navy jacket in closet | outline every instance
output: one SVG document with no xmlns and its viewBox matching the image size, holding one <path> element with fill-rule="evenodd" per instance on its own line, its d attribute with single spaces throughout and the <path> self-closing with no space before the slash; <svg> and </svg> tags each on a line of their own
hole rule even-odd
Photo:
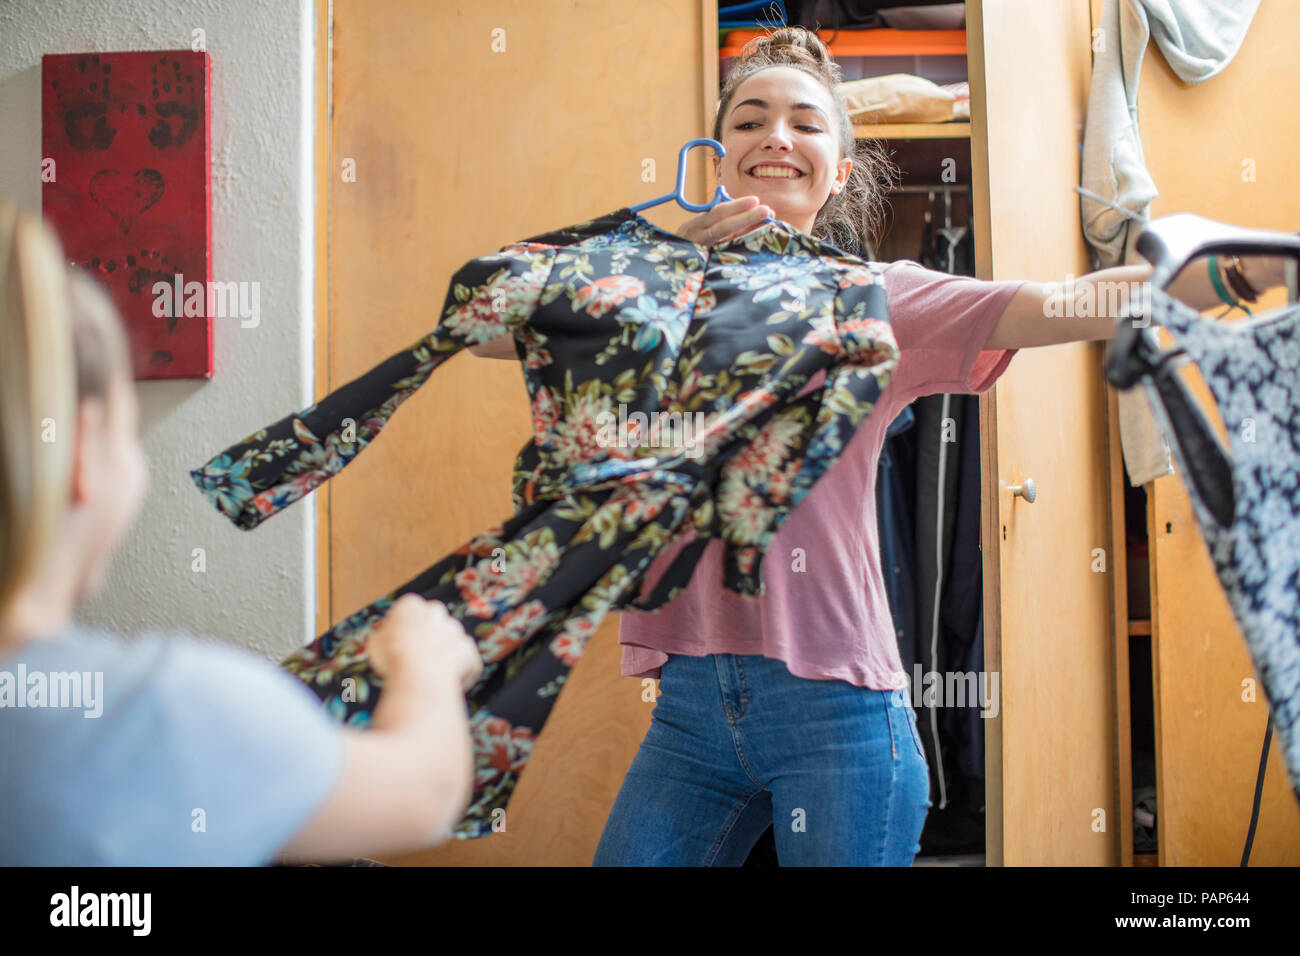
<svg viewBox="0 0 1300 956">
<path fill-rule="evenodd" d="M 283 662 L 347 724 L 365 725 L 383 685 L 369 669 L 365 639 L 396 598 L 409 591 L 443 602 L 478 643 L 485 671 L 468 696 L 476 764 L 474 799 L 454 835 L 473 838 L 492 832 L 493 810 L 504 808 L 565 679 L 608 610 L 658 608 L 684 588 L 709 537 L 725 542 L 724 586 L 739 594 L 762 594 L 761 559 L 779 525 L 839 456 L 880 395 L 899 359 L 880 269 L 774 219 L 717 246 L 703 247 L 659 228 L 627 209 L 520 242 L 466 264 L 453 275 L 438 328 L 319 401 L 256 431 L 190 472 L 199 490 L 238 528 L 253 529 L 339 472 L 375 438 L 392 415 L 441 364 L 464 347 L 513 334 L 532 407 L 534 440 L 515 466 L 515 513 L 340 623 Z M 666 545 L 693 527 L 698 537 L 638 601 L 648 565 Z M 826 383 L 801 398 L 797 393 L 823 370 Z"/>
<path fill-rule="evenodd" d="M 900 456 L 899 440 L 903 434 L 913 427 L 915 419 L 911 406 L 905 406 L 888 428 L 879 458 L 876 485 L 877 523 L 881 566 L 892 618 L 899 646 L 901 662 L 908 668 L 915 657 L 916 626 L 915 563 L 912 514 L 913 506 L 909 489 L 912 476 L 905 456 Z"/>
<path fill-rule="evenodd" d="M 981 478 L 978 395 L 957 396 L 962 406 L 960 438 L 955 447 L 958 475 L 951 544 L 940 609 L 940 630 L 945 670 L 976 675 L 977 689 L 983 686 L 978 677 L 984 672 L 983 627 L 982 551 L 980 542 Z M 971 701 L 969 697 L 965 706 L 949 705 L 942 714 L 941 725 L 947 739 L 952 768 L 963 776 L 983 778 L 985 773 L 984 746 L 985 722 L 978 699 Z"/>
</svg>

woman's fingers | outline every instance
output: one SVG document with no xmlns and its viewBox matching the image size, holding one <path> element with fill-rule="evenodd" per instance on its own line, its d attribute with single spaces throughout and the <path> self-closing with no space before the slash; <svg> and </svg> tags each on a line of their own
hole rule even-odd
<svg viewBox="0 0 1300 956">
<path fill-rule="evenodd" d="M 757 197 L 752 195 L 719 203 L 711 209 L 685 222 L 678 230 L 679 234 L 699 244 L 712 245 L 724 241 L 749 230 L 772 214 L 771 208 L 760 203 Z"/>
<path fill-rule="evenodd" d="M 685 221 L 678 229 L 678 234 L 698 244 L 709 245 L 722 240 L 727 234 L 721 231 L 723 220 L 752 209 L 758 205 L 757 196 L 748 196 L 722 202 L 712 208 Z"/>
<path fill-rule="evenodd" d="M 753 209 L 725 219 L 720 225 L 724 234 L 721 239 L 714 241 L 721 241 L 732 238 L 750 230 L 767 218 L 773 215 L 773 210 L 765 205 L 759 205 Z"/>
</svg>

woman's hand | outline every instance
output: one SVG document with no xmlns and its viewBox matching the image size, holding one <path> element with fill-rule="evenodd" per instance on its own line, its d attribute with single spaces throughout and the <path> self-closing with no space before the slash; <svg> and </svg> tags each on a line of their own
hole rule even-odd
<svg viewBox="0 0 1300 956">
<path fill-rule="evenodd" d="M 751 230 L 769 216 L 775 216 L 771 207 L 760 204 L 758 197 L 752 195 L 721 202 L 712 208 L 684 222 L 677 230 L 677 234 L 700 245 L 710 246 L 727 240 Z"/>
<path fill-rule="evenodd" d="M 1240 256 L 1242 274 L 1253 288 L 1260 293 L 1272 288 L 1286 284 L 1286 264 L 1288 260 L 1286 256 Z"/>
<path fill-rule="evenodd" d="M 471 690 L 483 667 L 474 642 L 440 602 L 428 602 L 416 593 L 401 595 L 367 639 L 371 668 L 385 681 L 367 726 L 344 730 L 342 768 L 327 800 L 280 851 L 292 860 L 328 860 L 409 851 L 445 841 L 463 816 L 473 796 L 475 756 L 465 697 L 452 689 L 458 681 L 461 691 Z"/>
<path fill-rule="evenodd" d="M 469 346 L 469 352 L 475 356 L 495 359 L 518 360 L 513 333 L 508 332 L 488 342 Z"/>
</svg>

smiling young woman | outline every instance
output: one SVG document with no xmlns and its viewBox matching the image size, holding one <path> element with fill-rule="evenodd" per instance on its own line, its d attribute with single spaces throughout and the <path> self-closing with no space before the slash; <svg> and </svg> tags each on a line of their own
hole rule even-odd
<svg viewBox="0 0 1300 956">
<path fill-rule="evenodd" d="M 1118 267 L 1061 283 L 988 281 L 936 272 L 907 261 L 884 265 L 889 314 L 901 356 L 887 388 L 842 455 L 773 537 L 761 597 L 742 598 L 721 588 L 723 543 L 710 540 L 687 590 L 656 612 L 621 614 L 622 674 L 662 681 L 653 720 L 609 816 L 594 861 L 599 864 L 740 865 L 764 829 L 773 824 L 781 864 L 910 865 L 929 808 L 929 779 L 888 605 L 879 553 L 874 483 L 886 429 L 903 408 L 924 394 L 984 392 L 994 384 L 1019 348 L 1111 337 L 1115 316 L 1151 271 L 1145 266 Z M 714 158 L 716 178 L 734 198 L 684 222 L 676 234 L 708 247 L 754 230 L 769 216 L 863 258 L 870 256 L 893 171 L 876 146 L 855 141 L 850 117 L 837 89 L 841 73 L 819 38 L 801 28 L 781 28 L 748 44 L 722 91 L 713 133 L 726 155 Z M 1218 302 L 1205 269 L 1183 275 L 1171 291 L 1193 306 Z M 1251 260 L 1249 281 L 1257 287 L 1281 282 L 1280 262 Z M 688 534 L 660 555 L 647 576 L 652 583 L 692 539 Z M 514 342 L 509 337 L 472 349 L 479 355 L 515 358 Z M 784 561 L 776 556 L 799 553 L 803 561 Z"/>
</svg>

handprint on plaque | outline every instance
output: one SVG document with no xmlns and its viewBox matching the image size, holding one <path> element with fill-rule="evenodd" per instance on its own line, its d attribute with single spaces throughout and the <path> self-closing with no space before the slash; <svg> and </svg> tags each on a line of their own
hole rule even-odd
<svg viewBox="0 0 1300 956">
<path fill-rule="evenodd" d="M 53 79 L 51 87 L 62 115 L 63 126 L 70 146 L 80 151 L 105 150 L 113 144 L 118 129 L 112 123 L 110 91 L 111 63 L 101 63 L 99 55 L 83 55 L 75 58 L 75 69 L 62 79 Z"/>
<path fill-rule="evenodd" d="M 164 55 L 152 68 L 152 107 L 156 121 L 148 133 L 149 141 L 160 150 L 184 145 L 198 129 L 203 99 L 201 87 L 196 86 L 195 78 L 191 70 L 183 70 L 178 57 Z"/>
</svg>

